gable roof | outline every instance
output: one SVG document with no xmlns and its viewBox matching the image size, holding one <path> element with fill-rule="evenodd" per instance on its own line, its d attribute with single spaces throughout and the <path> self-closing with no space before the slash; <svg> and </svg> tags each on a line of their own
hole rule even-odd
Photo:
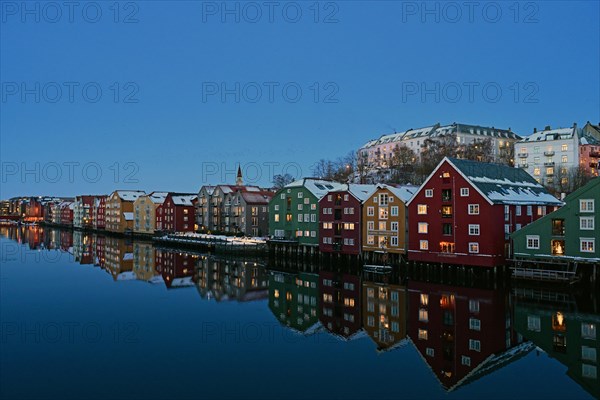
<svg viewBox="0 0 600 400">
<path fill-rule="evenodd" d="M 491 204 L 520 205 L 545 205 L 560 206 L 564 204 L 552 195 L 530 175 L 522 169 L 493 163 L 486 163 L 468 160 L 445 157 L 438 165 L 419 188 L 417 192 L 421 190 L 437 172 L 446 161 L 458 172 Z M 414 197 L 409 200 L 407 204 L 412 202 Z"/>
<path fill-rule="evenodd" d="M 159 192 L 155 191 L 151 193 L 148 196 L 153 203 L 156 204 L 163 204 L 165 200 L 169 193 L 170 192 Z"/>
<path fill-rule="evenodd" d="M 260 192 L 243 190 L 238 193 L 244 200 L 247 204 L 268 204 L 272 197 L 273 197 L 274 193 L 269 191 L 258 191 Z"/>
<path fill-rule="evenodd" d="M 147 194 L 143 191 L 133 191 L 121 190 L 117 190 L 114 192 L 121 200 L 126 201 L 130 201 L 132 202 L 136 200 L 141 196 Z"/>
<path fill-rule="evenodd" d="M 290 183 L 283 188 L 304 187 L 312 193 L 317 199 L 321 199 L 324 195 L 333 190 L 339 190 L 343 188 L 343 184 L 337 182 L 315 178 L 303 178 Z"/>
<path fill-rule="evenodd" d="M 197 200 L 197 194 L 187 193 L 169 193 L 172 199 L 174 205 L 185 206 L 191 206 L 194 204 L 192 203 L 196 198 Z"/>
</svg>

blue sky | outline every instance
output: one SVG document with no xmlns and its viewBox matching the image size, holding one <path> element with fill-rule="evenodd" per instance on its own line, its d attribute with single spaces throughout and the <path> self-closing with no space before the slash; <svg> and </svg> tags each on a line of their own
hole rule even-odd
<svg viewBox="0 0 600 400">
<path fill-rule="evenodd" d="M 600 2 L 481 2 L 471 11 L 461 2 L 276 2 L 269 16 L 269 4 L 228 2 L 225 10 L 222 2 L 162 1 L 120 2 L 117 10 L 111 2 L 80 2 L 72 11 L 58 3 L 27 2 L 2 2 L 0 40 L 2 93 L 0 127 L 2 174 L 0 197 L 43 194 L 64 195 L 106 193 L 118 188 L 196 192 L 203 184 L 234 180 L 234 171 L 239 161 L 254 184 L 269 185 L 272 173 L 310 174 L 310 166 L 321 158 L 335 158 L 384 133 L 440 123 L 461 122 L 508 128 L 526 136 L 537 126 L 571 126 L 573 122 L 600 121 Z"/>
</svg>

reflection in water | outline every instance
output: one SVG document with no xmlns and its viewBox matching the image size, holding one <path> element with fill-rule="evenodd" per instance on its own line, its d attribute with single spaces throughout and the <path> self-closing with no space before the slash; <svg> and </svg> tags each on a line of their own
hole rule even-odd
<svg viewBox="0 0 600 400">
<path fill-rule="evenodd" d="M 515 305 L 515 325 L 517 330 L 550 356 L 566 366 L 568 376 L 575 381 L 593 396 L 600 399 L 600 379 L 598 370 L 600 350 L 600 335 L 597 331 L 600 327 L 600 316 L 597 298 L 594 293 L 585 294 L 578 292 L 577 296 L 567 293 L 544 289 L 515 287 L 513 291 L 513 298 Z"/>
<path fill-rule="evenodd" d="M 168 289 L 195 287 L 200 298 L 208 300 L 246 302 L 268 298 L 268 307 L 274 318 L 285 328 L 304 336 L 323 333 L 344 341 L 371 340 L 378 353 L 383 355 L 400 348 L 417 352 L 445 391 L 456 390 L 520 359 L 532 351 L 544 352 L 567 367 L 569 377 L 593 396 L 600 398 L 600 383 L 598 372 L 600 345 L 600 309 L 595 292 L 579 291 L 574 295 L 537 289 L 495 287 L 490 283 L 465 286 L 411 280 L 397 272 L 371 270 L 354 273 L 343 267 L 281 267 L 268 269 L 266 260 L 230 258 L 158 248 L 151 243 L 126 240 L 122 238 L 38 227 L 17 228 L 1 227 L 0 234 L 31 249 L 68 253 L 79 264 L 99 267 L 111 275 L 114 281 L 136 280 L 161 285 Z"/>
</svg>

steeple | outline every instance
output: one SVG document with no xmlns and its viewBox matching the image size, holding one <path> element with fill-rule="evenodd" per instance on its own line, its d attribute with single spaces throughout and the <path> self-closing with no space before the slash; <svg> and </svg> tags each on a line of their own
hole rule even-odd
<svg viewBox="0 0 600 400">
<path fill-rule="evenodd" d="M 238 163 L 238 168 L 236 182 L 236 186 L 243 186 L 243 178 L 241 168 L 241 167 Z"/>
</svg>

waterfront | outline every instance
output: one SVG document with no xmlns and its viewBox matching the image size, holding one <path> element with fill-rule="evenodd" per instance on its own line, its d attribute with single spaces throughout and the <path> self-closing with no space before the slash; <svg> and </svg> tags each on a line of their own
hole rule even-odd
<svg viewBox="0 0 600 400">
<path fill-rule="evenodd" d="M 237 258 L 156 248 L 150 243 L 40 227 L 1 227 L 0 236 L 1 398 L 182 398 L 197 397 L 296 398 L 301 397 L 338 398 L 600 398 L 598 366 L 600 307 L 596 292 L 585 286 L 562 289 L 510 286 L 509 282 L 478 279 L 458 283 L 425 278 L 409 279 L 403 271 L 362 271 L 338 265 L 304 265 L 280 267 L 277 261 L 258 258 Z"/>
</svg>

